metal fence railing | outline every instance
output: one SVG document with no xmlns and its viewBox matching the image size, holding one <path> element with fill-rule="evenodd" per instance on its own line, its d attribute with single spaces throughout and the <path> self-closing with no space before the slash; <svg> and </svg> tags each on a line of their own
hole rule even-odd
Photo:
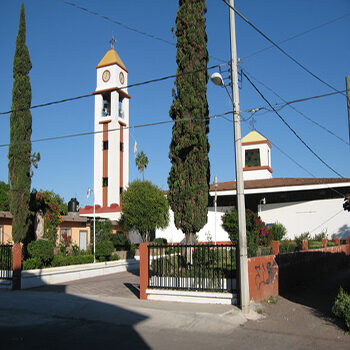
<svg viewBox="0 0 350 350">
<path fill-rule="evenodd" d="M 0 279 L 12 279 L 12 245 L 0 245 Z"/>
<path fill-rule="evenodd" d="M 148 288 L 156 288 L 182 290 L 209 291 L 231 292 L 235 290 L 236 282 L 236 266 L 235 247 L 231 245 L 200 244 L 202 245 L 148 245 L 149 277 Z"/>
</svg>

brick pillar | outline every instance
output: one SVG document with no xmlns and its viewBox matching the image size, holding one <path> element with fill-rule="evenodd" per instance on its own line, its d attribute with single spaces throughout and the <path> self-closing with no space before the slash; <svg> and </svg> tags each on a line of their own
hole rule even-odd
<svg viewBox="0 0 350 350">
<path fill-rule="evenodd" d="M 308 240 L 303 240 L 302 243 L 302 249 L 303 251 L 307 251 L 308 249 Z"/>
<path fill-rule="evenodd" d="M 273 241 L 272 244 L 272 252 L 274 255 L 278 255 L 279 253 L 280 242 L 278 241 Z"/>
<path fill-rule="evenodd" d="M 336 238 L 335 241 L 336 245 L 339 246 L 340 246 L 340 238 Z"/>
<path fill-rule="evenodd" d="M 140 249 L 140 299 L 145 300 L 147 299 L 146 288 L 147 290 L 149 275 L 148 277 L 149 268 L 149 264 L 148 247 L 149 243 L 141 243 L 139 247 Z"/>
<path fill-rule="evenodd" d="M 346 244 L 350 245 L 350 237 L 347 237 L 346 240 Z"/>
<path fill-rule="evenodd" d="M 327 247 L 327 239 L 326 238 L 322 238 L 322 247 L 325 248 Z"/>
<path fill-rule="evenodd" d="M 18 243 L 13 245 L 12 252 L 12 260 L 13 258 L 12 267 L 13 272 L 12 283 L 12 290 L 20 290 L 21 288 L 21 267 L 22 247 L 22 243 Z"/>
</svg>

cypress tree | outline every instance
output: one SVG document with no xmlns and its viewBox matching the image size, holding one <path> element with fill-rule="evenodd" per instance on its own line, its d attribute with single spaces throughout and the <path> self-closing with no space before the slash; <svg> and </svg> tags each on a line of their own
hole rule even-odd
<svg viewBox="0 0 350 350">
<path fill-rule="evenodd" d="M 169 190 L 168 197 L 169 203 L 174 213 L 175 226 L 184 232 L 187 243 L 193 243 L 193 235 L 201 229 L 207 222 L 207 210 L 209 194 L 210 165 L 208 156 L 209 146 L 207 135 L 209 131 L 208 106 L 206 94 L 208 78 L 207 67 L 208 60 L 206 26 L 205 16 L 206 11 L 205 0 L 179 0 L 179 7 L 176 20 L 177 52 L 176 60 L 178 65 L 175 83 L 176 89 L 173 103 L 169 113 L 171 117 L 175 122 L 172 131 L 172 140 L 169 155 L 172 165 L 168 180 Z M 176 121 L 185 118 L 194 118 L 189 121 Z"/>
<path fill-rule="evenodd" d="M 30 215 L 29 206 L 31 182 L 31 162 L 32 158 L 31 149 L 31 144 L 32 120 L 30 109 L 31 103 L 31 87 L 29 77 L 29 72 L 32 67 L 28 49 L 25 42 L 26 30 L 24 5 L 22 3 L 20 14 L 19 27 L 16 44 L 13 67 L 13 78 L 12 103 L 10 121 L 10 143 L 8 156 L 9 160 L 8 166 L 10 185 L 9 199 L 10 205 L 10 210 L 13 216 L 12 227 L 12 234 L 14 242 L 22 242 L 27 235 L 30 223 Z"/>
</svg>

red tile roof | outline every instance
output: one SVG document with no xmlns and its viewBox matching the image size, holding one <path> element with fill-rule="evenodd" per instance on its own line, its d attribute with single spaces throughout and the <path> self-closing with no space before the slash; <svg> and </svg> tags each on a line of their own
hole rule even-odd
<svg viewBox="0 0 350 350">
<path fill-rule="evenodd" d="M 350 178 L 272 178 L 268 179 L 252 180 L 244 181 L 244 189 L 251 189 L 266 188 L 277 187 L 298 186 L 319 185 L 323 185 L 328 184 L 328 185 L 344 183 L 350 183 Z M 236 181 L 230 181 L 218 183 L 217 191 L 223 191 L 236 190 Z M 215 191 L 214 185 L 210 183 L 210 191 Z"/>
</svg>

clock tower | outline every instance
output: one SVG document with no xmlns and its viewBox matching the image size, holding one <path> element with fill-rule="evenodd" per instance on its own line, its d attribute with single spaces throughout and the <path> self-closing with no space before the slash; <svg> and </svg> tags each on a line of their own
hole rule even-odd
<svg viewBox="0 0 350 350">
<path fill-rule="evenodd" d="M 127 93 L 128 71 L 112 44 L 112 48 L 108 50 L 105 55 L 96 67 L 97 77 L 97 82 L 96 89 L 93 93 L 95 97 L 94 128 L 94 184 L 95 206 L 96 216 L 113 220 L 119 219 L 121 211 L 121 194 L 128 184 L 129 176 L 129 100 L 132 97 Z M 90 216 L 93 210 L 93 206 L 87 206 L 80 209 L 80 215 Z"/>
</svg>

